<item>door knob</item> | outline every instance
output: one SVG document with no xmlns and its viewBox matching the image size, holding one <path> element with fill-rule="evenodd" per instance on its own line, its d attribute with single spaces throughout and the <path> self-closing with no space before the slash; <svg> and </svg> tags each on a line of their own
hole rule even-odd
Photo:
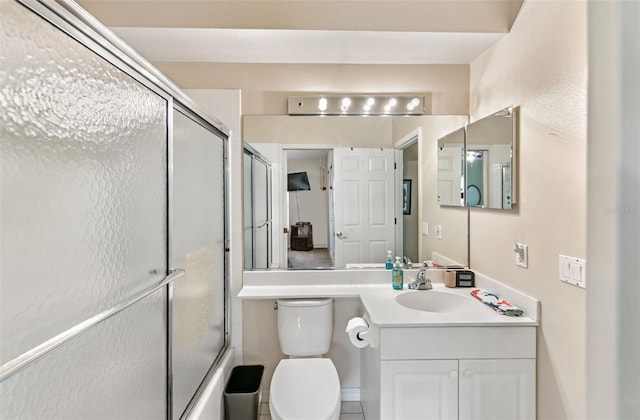
<svg viewBox="0 0 640 420">
<path fill-rule="evenodd" d="M 340 239 L 344 239 L 348 237 L 341 232 L 336 232 L 336 236 Z"/>
</svg>

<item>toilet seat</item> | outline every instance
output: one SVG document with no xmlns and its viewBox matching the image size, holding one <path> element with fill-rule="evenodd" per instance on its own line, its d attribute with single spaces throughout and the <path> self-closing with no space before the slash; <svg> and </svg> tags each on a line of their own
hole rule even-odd
<svg viewBox="0 0 640 420">
<path fill-rule="evenodd" d="M 340 412 L 340 385 L 337 372 L 331 360 L 324 358 L 302 358 L 298 359 L 282 359 L 275 370 L 271 383 L 269 398 L 269 403 L 272 420 L 321 420 L 338 419 Z"/>
</svg>

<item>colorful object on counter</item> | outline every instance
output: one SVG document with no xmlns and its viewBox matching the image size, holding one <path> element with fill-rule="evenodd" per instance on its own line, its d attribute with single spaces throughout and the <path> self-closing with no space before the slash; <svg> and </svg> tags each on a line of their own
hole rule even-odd
<svg viewBox="0 0 640 420">
<path fill-rule="evenodd" d="M 436 262 L 428 260 L 426 260 L 423 262 L 423 266 L 429 268 L 433 267 L 437 267 L 439 265 Z"/>
<path fill-rule="evenodd" d="M 403 290 L 403 272 L 400 257 L 396 256 L 394 265 L 392 271 L 392 286 L 394 290 Z"/>
<path fill-rule="evenodd" d="M 511 316 L 519 316 L 523 315 L 523 311 L 519 308 L 512 305 L 504 299 L 501 299 L 496 295 L 490 292 L 480 289 L 473 289 L 470 294 L 481 302 L 489 306 L 498 313 L 502 315 Z"/>
</svg>

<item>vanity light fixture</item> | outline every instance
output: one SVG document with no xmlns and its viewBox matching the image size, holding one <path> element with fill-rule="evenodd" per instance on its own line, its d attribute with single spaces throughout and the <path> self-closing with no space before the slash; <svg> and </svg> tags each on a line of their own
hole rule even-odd
<svg viewBox="0 0 640 420">
<path fill-rule="evenodd" d="M 424 96 L 390 95 L 323 95 L 321 96 L 293 96 L 288 98 L 288 115 L 424 115 Z"/>
</svg>

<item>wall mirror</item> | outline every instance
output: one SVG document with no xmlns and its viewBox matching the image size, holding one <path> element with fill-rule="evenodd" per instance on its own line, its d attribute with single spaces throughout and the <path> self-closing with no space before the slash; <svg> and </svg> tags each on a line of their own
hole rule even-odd
<svg viewBox="0 0 640 420">
<path fill-rule="evenodd" d="M 513 107 L 507 107 L 493 114 L 478 120 L 468 125 L 466 129 L 465 180 L 464 186 L 465 206 L 474 207 L 494 209 L 512 209 L 515 202 L 515 181 L 516 124 L 515 111 Z"/>
<path fill-rule="evenodd" d="M 243 123 L 243 136 L 246 143 L 269 162 L 272 172 L 271 183 L 272 259 L 266 266 L 275 269 L 362 268 L 383 267 L 387 249 L 394 250 L 394 255 L 407 256 L 415 263 L 435 259 L 446 265 L 468 265 L 468 232 L 466 208 L 441 208 L 435 199 L 437 158 L 435 153 L 437 140 L 443 134 L 467 123 L 467 116 L 375 117 L 359 117 L 259 116 L 244 116 Z M 369 241 L 373 246 L 354 245 L 356 234 L 351 228 L 362 220 L 362 214 L 379 226 L 389 226 L 390 239 Z M 302 189 L 288 190 L 290 174 L 299 177 L 304 172 L 309 185 Z M 411 207 L 403 209 L 403 185 L 411 184 Z M 431 225 L 431 235 L 423 234 L 425 221 Z M 245 218 L 249 215 L 247 195 L 245 190 Z M 435 225 L 440 226 L 442 235 L 436 238 Z"/>
</svg>

